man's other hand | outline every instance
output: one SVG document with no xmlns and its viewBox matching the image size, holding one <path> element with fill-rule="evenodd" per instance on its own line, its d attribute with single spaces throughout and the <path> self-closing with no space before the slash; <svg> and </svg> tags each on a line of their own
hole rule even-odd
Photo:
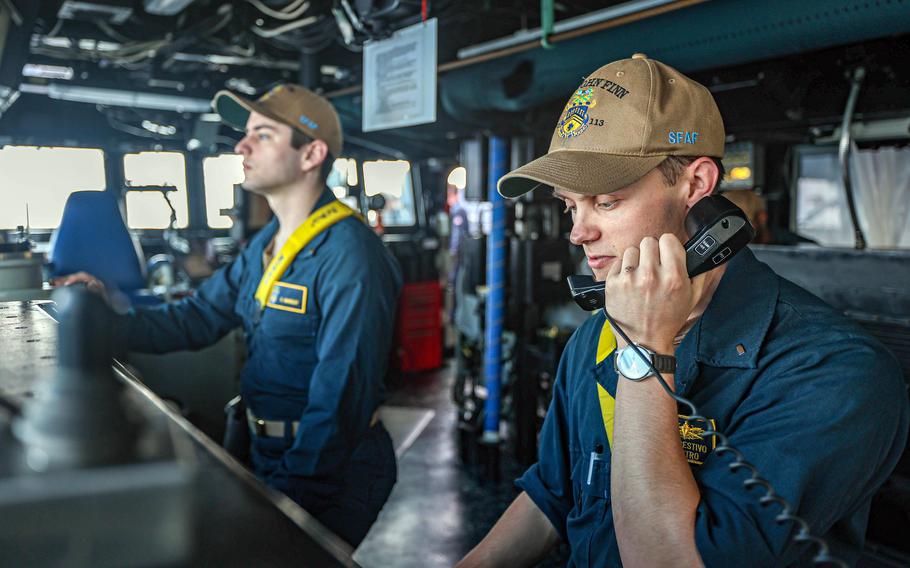
<svg viewBox="0 0 910 568">
<path fill-rule="evenodd" d="M 85 284 L 86 288 L 95 292 L 105 295 L 106 291 L 104 284 L 99 279 L 84 271 L 82 271 L 72 274 L 54 278 L 49 282 L 53 287 L 75 285 L 80 283 Z"/>
</svg>

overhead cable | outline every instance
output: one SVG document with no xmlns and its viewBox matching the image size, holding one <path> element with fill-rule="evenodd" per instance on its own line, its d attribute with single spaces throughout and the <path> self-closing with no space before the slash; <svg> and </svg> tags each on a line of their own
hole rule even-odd
<svg viewBox="0 0 910 568">
<path fill-rule="evenodd" d="M 115 40 L 125 44 L 136 41 L 135 39 L 127 37 L 114 30 L 112 26 L 103 20 L 94 20 L 94 22 L 102 31 Z M 56 34 L 50 34 L 47 36 L 52 37 Z"/>
<path fill-rule="evenodd" d="M 299 17 L 309 9 L 310 5 L 309 1 L 305 0 L 296 0 L 280 10 L 275 10 L 265 5 L 259 0 L 247 0 L 247 2 L 253 5 L 264 14 L 275 19 L 288 20 L 293 20 Z"/>
<path fill-rule="evenodd" d="M 10 17 L 16 26 L 22 26 L 24 22 L 23 17 L 15 5 L 11 0 L 2 0 L 2 5 L 5 5 L 10 13 Z"/>
<path fill-rule="evenodd" d="M 51 30 L 47 33 L 45 37 L 56 37 L 62 27 L 64 20 L 59 17 L 56 23 Z"/>
<path fill-rule="evenodd" d="M 313 24 L 319 19 L 315 16 L 310 16 L 294 22 L 293 22 L 271 29 L 263 29 L 255 26 L 251 29 L 255 34 L 265 38 L 273 38 L 292 30 L 308 26 Z"/>
<path fill-rule="evenodd" d="M 344 11 L 347 15 L 352 24 L 357 31 L 364 33 L 366 33 L 365 27 L 363 23 L 360 19 L 347 0 L 341 0 L 340 3 Z"/>
</svg>

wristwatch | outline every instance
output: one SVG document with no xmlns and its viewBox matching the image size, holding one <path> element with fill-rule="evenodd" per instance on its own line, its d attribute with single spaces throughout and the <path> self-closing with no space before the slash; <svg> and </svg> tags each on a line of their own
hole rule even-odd
<svg viewBox="0 0 910 568">
<path fill-rule="evenodd" d="M 652 370 L 630 345 L 616 351 L 614 359 L 614 367 L 617 373 L 632 381 L 640 381 L 654 374 Z M 676 367 L 676 357 L 669 355 L 658 355 L 646 347 L 636 344 L 639 350 L 649 357 L 654 367 L 661 373 L 675 373 Z"/>
</svg>

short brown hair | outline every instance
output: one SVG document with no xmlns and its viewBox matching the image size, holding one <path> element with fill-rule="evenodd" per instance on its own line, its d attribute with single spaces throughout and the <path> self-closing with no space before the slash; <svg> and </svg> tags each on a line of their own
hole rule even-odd
<svg viewBox="0 0 910 568">
<path fill-rule="evenodd" d="M 678 181 L 679 177 L 685 169 L 699 157 L 677 156 L 669 156 L 656 167 L 661 173 L 667 186 L 674 186 Z M 718 169 L 718 178 L 714 188 L 712 190 L 712 194 L 718 193 L 725 174 L 725 169 L 721 160 L 717 158 L 711 157 Z"/>
<path fill-rule="evenodd" d="M 291 128 L 291 132 L 292 134 L 290 144 L 293 149 L 298 150 L 304 146 L 314 141 L 315 140 L 296 128 Z M 328 177 L 332 171 L 334 162 L 334 158 L 329 151 L 326 156 L 321 166 L 321 176 L 324 181 L 327 181 Z"/>
</svg>

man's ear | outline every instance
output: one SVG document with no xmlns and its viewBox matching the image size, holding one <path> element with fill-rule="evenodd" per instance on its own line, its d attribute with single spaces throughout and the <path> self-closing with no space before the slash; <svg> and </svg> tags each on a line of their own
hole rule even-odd
<svg viewBox="0 0 910 568">
<path fill-rule="evenodd" d="M 712 193 L 718 181 L 719 175 L 719 171 L 717 165 L 714 160 L 708 157 L 699 157 L 686 167 L 686 179 L 688 180 L 687 199 L 686 205 L 690 208 L 697 202 L 706 196 Z"/>
<path fill-rule="evenodd" d="M 314 170 L 319 171 L 323 162 L 328 156 L 328 148 L 326 143 L 322 140 L 317 139 L 307 145 L 301 155 L 301 169 L 306 173 Z"/>
</svg>

